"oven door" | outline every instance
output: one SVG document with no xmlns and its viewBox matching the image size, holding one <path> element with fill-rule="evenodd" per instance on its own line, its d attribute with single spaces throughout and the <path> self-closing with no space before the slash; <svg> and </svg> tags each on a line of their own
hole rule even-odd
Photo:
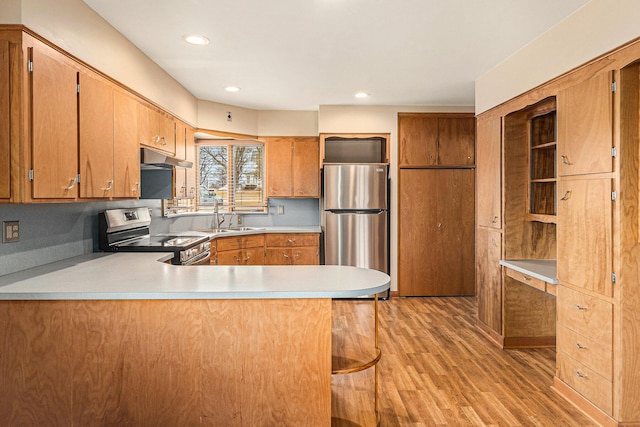
<svg viewBox="0 0 640 427">
<path fill-rule="evenodd" d="M 208 265 L 210 262 L 210 251 L 205 251 L 190 259 L 183 261 L 181 265 Z"/>
</svg>

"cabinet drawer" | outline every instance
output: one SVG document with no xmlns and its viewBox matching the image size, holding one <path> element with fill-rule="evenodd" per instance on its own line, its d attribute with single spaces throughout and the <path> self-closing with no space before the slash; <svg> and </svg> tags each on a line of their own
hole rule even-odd
<svg viewBox="0 0 640 427">
<path fill-rule="evenodd" d="M 559 378 L 572 388 L 610 415 L 612 414 L 612 397 L 613 387 L 612 382 L 607 380 L 588 367 L 573 359 L 565 353 L 559 352 L 557 355 L 557 373 Z"/>
<path fill-rule="evenodd" d="M 218 251 L 216 259 L 217 260 L 216 264 L 221 265 L 264 265 L 264 251 L 261 247 L 256 249 L 250 249 L 226 251 L 222 252 Z"/>
<path fill-rule="evenodd" d="M 546 283 L 541 280 L 514 270 L 507 268 L 505 268 L 507 276 L 512 278 L 524 284 L 532 287 L 544 292 L 546 291 Z"/>
<path fill-rule="evenodd" d="M 264 235 L 247 235 L 245 236 L 241 236 L 218 238 L 215 243 L 218 251 L 236 250 L 238 249 L 264 247 Z"/>
<path fill-rule="evenodd" d="M 319 235 L 312 233 L 289 233 L 285 234 L 266 234 L 266 247 L 284 247 L 307 246 L 314 246 L 319 244 Z"/>
<path fill-rule="evenodd" d="M 612 342 L 601 343 L 579 334 L 559 324 L 556 331 L 557 337 L 556 343 L 558 352 L 562 352 L 591 369 L 609 381 L 612 381 Z"/>
<path fill-rule="evenodd" d="M 604 300 L 575 291 L 564 286 L 558 286 L 557 307 L 557 312 L 558 324 L 578 333 L 592 340 L 605 345 L 612 345 L 612 338 L 613 316 L 612 304 Z"/>
</svg>

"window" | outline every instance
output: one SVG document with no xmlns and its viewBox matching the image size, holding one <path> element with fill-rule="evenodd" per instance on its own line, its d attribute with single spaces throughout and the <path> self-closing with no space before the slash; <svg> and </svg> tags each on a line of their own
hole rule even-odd
<svg viewBox="0 0 640 427">
<path fill-rule="evenodd" d="M 198 144 L 197 149 L 198 158 L 199 192 L 198 205 L 200 210 L 212 209 L 217 198 L 220 210 L 233 211 L 264 211 L 266 206 L 264 187 L 264 144 L 248 143 L 240 143 L 234 140 L 234 143 L 217 143 L 203 142 Z"/>
</svg>

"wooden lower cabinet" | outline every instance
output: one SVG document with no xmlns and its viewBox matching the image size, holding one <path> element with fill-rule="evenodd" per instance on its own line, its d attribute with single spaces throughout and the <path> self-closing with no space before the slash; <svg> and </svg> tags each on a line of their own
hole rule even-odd
<svg viewBox="0 0 640 427">
<path fill-rule="evenodd" d="M 216 254 L 215 258 L 212 257 L 211 263 L 221 265 L 264 265 L 264 235 L 247 235 L 245 236 L 238 236 L 218 238 L 215 244 L 216 250 Z"/>
<path fill-rule="evenodd" d="M 266 234 L 265 261 L 265 265 L 319 265 L 319 234 Z"/>
<path fill-rule="evenodd" d="M 398 279 L 400 296 L 458 296 L 475 294 L 474 263 L 474 169 L 399 169 L 399 234 Z"/>
<path fill-rule="evenodd" d="M 212 242 L 211 252 L 211 264 L 224 265 L 319 265 L 319 233 L 267 233 L 251 235 L 223 237 L 217 238 Z"/>
<path fill-rule="evenodd" d="M 501 241 L 502 235 L 499 230 L 491 230 L 483 228 L 478 228 L 476 239 L 476 284 L 478 307 L 478 320 L 479 326 L 495 339 L 495 337 L 502 335 L 502 290 L 501 269 L 499 263 L 501 256 Z"/>
</svg>

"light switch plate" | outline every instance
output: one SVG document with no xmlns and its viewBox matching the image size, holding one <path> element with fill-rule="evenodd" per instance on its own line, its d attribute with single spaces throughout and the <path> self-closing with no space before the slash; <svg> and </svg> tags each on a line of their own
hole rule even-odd
<svg viewBox="0 0 640 427">
<path fill-rule="evenodd" d="M 19 241 L 19 221 L 3 221 L 3 243 L 10 243 Z"/>
</svg>

